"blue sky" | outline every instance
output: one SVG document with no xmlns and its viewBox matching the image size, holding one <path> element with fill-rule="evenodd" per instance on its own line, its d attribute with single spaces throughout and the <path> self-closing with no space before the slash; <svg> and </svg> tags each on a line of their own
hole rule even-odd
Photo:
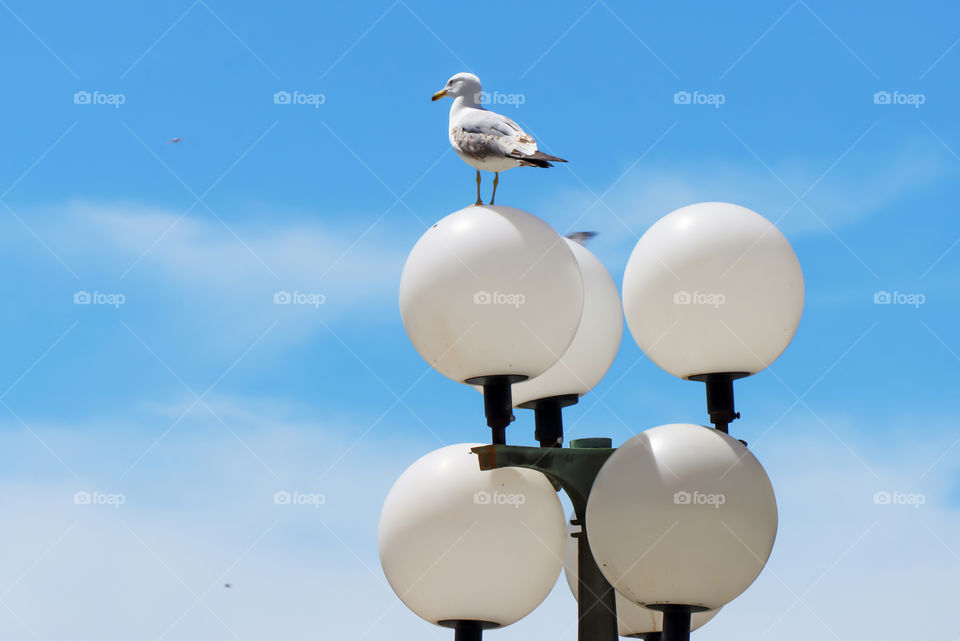
<svg viewBox="0 0 960 641">
<path fill-rule="evenodd" d="M 807 295 L 803 320 L 792 346 L 769 370 L 738 384 L 738 431 L 770 472 L 780 506 L 780 534 L 769 565 L 757 583 L 697 635 L 703 639 L 858 639 L 895 630 L 952 639 L 948 597 L 960 588 L 960 435 L 953 405 L 960 350 L 958 312 L 960 160 L 958 12 L 950 3 L 621 3 L 437 5 L 406 0 L 366 3 L 38 3 L 0 1 L 1 105 L 6 122 L 0 165 L 0 468 L 0 635 L 5 639 L 307 639 L 450 638 L 405 610 L 383 581 L 376 555 L 376 520 L 391 482 L 418 456 L 443 445 L 485 438 L 477 394 L 430 371 L 406 339 L 395 300 L 404 257 L 429 224 L 474 200 L 473 172 L 448 149 L 447 104 L 428 101 L 453 73 L 471 70 L 547 151 L 571 161 L 550 171 L 521 170 L 503 175 L 497 201 L 534 212 L 562 231 L 597 230 L 593 249 L 618 281 L 637 237 L 655 220 L 680 206 L 704 200 L 736 201 L 774 220 L 792 242 L 804 269 Z M 674 379 L 647 361 L 626 332 L 621 351 L 606 379 L 567 414 L 567 437 L 609 435 L 617 443 L 660 423 L 705 420 L 702 386 Z M 575 638 L 573 601 L 562 581 L 540 609 L 495 638 Z M 324 496 L 322 507 L 274 505 L 278 489 Z M 921 494 L 922 507 L 875 505 L 876 491 Z M 122 506 L 73 504 L 78 490 L 125 497 Z M 923 296 L 921 306 L 873 304 L 879 291 Z M 274 305 L 278 290 L 315 295 L 322 305 Z M 521 414 L 511 430 L 512 442 L 531 441 L 533 417 Z M 124 302 L 75 305 L 81 291 Z M 305 104 L 275 104 L 280 91 L 307 96 Z M 107 104 L 75 104 L 77 91 Z M 676 104 L 678 91 L 703 104 Z"/>
</svg>

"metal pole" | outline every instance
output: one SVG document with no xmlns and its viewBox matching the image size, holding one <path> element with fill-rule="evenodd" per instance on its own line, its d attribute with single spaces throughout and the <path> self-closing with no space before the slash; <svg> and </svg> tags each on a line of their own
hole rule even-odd
<svg viewBox="0 0 960 641">
<path fill-rule="evenodd" d="M 480 468 L 486 470 L 507 467 L 523 467 L 537 470 L 546 475 L 558 488 L 562 488 L 571 500 L 576 517 L 574 524 L 582 525 L 578 538 L 578 593 L 579 599 L 578 641 L 618 641 L 618 627 L 614 590 L 603 576 L 590 551 L 586 533 L 589 526 L 584 519 L 588 497 L 594 481 L 602 465 L 614 451 L 608 438 L 573 439 L 569 448 L 507 446 L 497 444 L 472 448 L 479 458 Z"/>
<path fill-rule="evenodd" d="M 505 430 L 514 419 L 512 397 L 512 384 L 527 379 L 525 375 L 494 375 L 490 376 L 483 376 L 467 379 L 464 383 L 482 386 L 483 390 L 484 407 L 487 424 L 491 429 L 491 443 L 499 445 L 505 444 Z"/>
<path fill-rule="evenodd" d="M 480 621 L 464 620 L 456 622 L 454 641 L 481 641 L 482 637 L 482 625 Z"/>
<path fill-rule="evenodd" d="M 706 386 L 706 394 L 707 408 L 710 420 L 719 431 L 728 432 L 730 423 L 741 416 L 735 409 L 734 400 L 734 389 L 733 382 L 750 374 L 745 372 L 722 372 L 690 376 L 689 379 L 704 382 Z"/>
<path fill-rule="evenodd" d="M 582 641 L 615 641 L 618 636 L 618 624 L 616 616 L 615 592 L 598 567 L 590 549 L 585 530 L 581 529 L 579 533 L 572 534 L 578 541 L 578 638 Z M 574 521 L 575 525 L 582 525 L 582 521 L 579 517 Z"/>
<path fill-rule="evenodd" d="M 682 605 L 666 605 L 662 606 L 663 616 L 663 629 L 661 637 L 661 641 L 689 641 L 691 629 L 691 607 Z"/>
</svg>

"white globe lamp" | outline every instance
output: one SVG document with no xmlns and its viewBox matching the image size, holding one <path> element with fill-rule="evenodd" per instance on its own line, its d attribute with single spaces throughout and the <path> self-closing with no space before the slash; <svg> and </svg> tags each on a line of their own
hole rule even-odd
<svg viewBox="0 0 960 641">
<path fill-rule="evenodd" d="M 399 301 L 403 325 L 416 350 L 434 369 L 457 382 L 484 385 L 488 423 L 494 430 L 494 443 L 503 442 L 502 431 L 512 418 L 510 384 L 539 376 L 552 367 L 566 351 L 579 327 L 585 296 L 579 263 L 564 239 L 543 220 L 522 210 L 501 206 L 470 206 L 447 216 L 428 229 L 409 254 L 401 277 Z"/>
<path fill-rule="evenodd" d="M 766 472 L 750 451 L 739 441 L 718 430 L 692 424 L 672 424 L 653 428 L 633 437 L 613 453 L 600 470 L 590 493 L 586 514 L 588 542 L 601 571 L 616 590 L 632 602 L 648 607 L 683 606 L 693 611 L 718 609 L 738 596 L 756 579 L 770 555 L 777 529 L 777 508 L 774 493 Z"/>
<path fill-rule="evenodd" d="M 454 444 L 429 453 L 410 466 L 395 483 L 386 500 L 379 523 L 378 542 L 382 567 L 391 587 L 408 608 L 427 621 L 459 630 L 483 629 L 506 626 L 522 618 L 538 606 L 554 586 L 561 569 L 565 540 L 563 511 L 555 489 L 543 474 L 532 470 L 516 468 L 481 471 L 471 448 L 480 444 Z"/>
<path fill-rule="evenodd" d="M 769 220 L 750 210 L 730 203 L 706 202 L 683 207 L 661 218 L 639 239 L 628 262 L 622 283 L 625 318 L 635 341 L 654 363 L 676 377 L 707 382 L 711 421 L 723 430 L 734 418 L 732 380 L 760 372 L 780 356 L 796 332 L 803 310 L 804 286 L 800 263 L 786 238 Z"/>
</svg>

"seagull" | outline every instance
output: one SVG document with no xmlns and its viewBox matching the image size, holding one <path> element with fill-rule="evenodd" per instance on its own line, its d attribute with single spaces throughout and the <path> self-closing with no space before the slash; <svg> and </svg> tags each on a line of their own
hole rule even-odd
<svg viewBox="0 0 960 641">
<path fill-rule="evenodd" d="M 165 146 L 171 143 L 175 143 L 173 144 L 179 143 L 185 139 L 180 137 L 175 137 L 165 142 L 164 145 Z"/>
<path fill-rule="evenodd" d="M 597 235 L 597 232 L 591 231 L 581 231 L 579 232 L 574 232 L 566 235 L 566 239 L 567 238 L 583 246 L 589 241 Z"/>
<path fill-rule="evenodd" d="M 454 98 L 449 117 L 449 139 L 453 148 L 463 161 L 476 169 L 477 197 L 476 205 L 483 205 L 480 195 L 481 170 L 495 172 L 493 193 L 490 202 L 493 206 L 500 172 L 518 166 L 525 166 L 546 168 L 554 166 L 550 162 L 568 162 L 563 159 L 538 151 L 536 141 L 512 120 L 500 114 L 487 110 L 481 106 L 481 84 L 478 77 L 469 73 L 458 73 L 448 80 L 443 89 L 432 95 L 433 102 L 447 96 Z"/>
</svg>

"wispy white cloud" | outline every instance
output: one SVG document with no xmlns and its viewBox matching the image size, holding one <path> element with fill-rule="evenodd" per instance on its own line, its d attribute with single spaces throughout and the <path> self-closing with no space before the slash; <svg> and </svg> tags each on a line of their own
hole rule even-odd
<svg viewBox="0 0 960 641">
<path fill-rule="evenodd" d="M 116 456 L 147 445 L 163 421 L 118 433 L 123 417 L 113 417 L 108 428 L 41 426 L 38 432 L 55 447 L 66 444 L 64 433 L 84 434 L 74 442 L 82 481 L 33 478 L 28 469 L 47 453 L 26 447 L 8 430 L 0 431 L 0 450 L 26 456 L 23 467 L 4 473 L 0 559 L 9 571 L 1 589 L 13 588 L 3 599 L 40 638 L 94 638 L 117 641 L 135 636 L 157 638 L 172 625 L 171 638 L 234 639 L 224 623 L 245 639 L 356 638 L 369 629 L 368 638 L 450 638 L 450 633 L 420 622 L 384 584 L 376 553 L 376 523 L 385 493 L 407 465 L 434 446 L 428 443 L 374 440 L 362 443 L 350 461 L 320 481 L 321 472 L 343 445 L 345 424 L 304 420 L 296 408 L 267 400 L 253 403 L 220 397 L 210 402 L 284 478 L 279 482 L 250 461 L 233 437 L 202 411 L 173 433 L 143 472 L 117 487 L 102 470 L 116 470 Z M 781 525 L 772 560 L 758 582 L 697 635 L 707 641 L 743 636 L 790 641 L 820 637 L 869 638 L 901 625 L 934 639 L 946 630 L 960 552 L 954 536 L 960 517 L 941 491 L 958 466 L 954 456 L 921 482 L 917 480 L 938 449 L 948 446 L 949 430 L 937 431 L 932 443 L 920 443 L 908 429 L 898 441 L 871 445 L 869 431 L 842 418 L 824 417 L 836 429 L 865 435 L 849 442 L 882 478 L 871 475 L 825 434 L 795 420 L 764 442 L 758 454 L 771 475 L 779 499 Z M 562 581 L 535 614 L 496 634 L 506 640 L 542 636 L 575 639 L 574 604 Z M 127 493 L 127 502 L 119 508 L 73 505 L 71 493 L 79 487 Z M 274 505 L 271 493 L 277 489 L 325 493 L 321 508 Z M 876 504 L 875 491 L 923 492 L 923 506 Z M 4 639 L 27 640 L 33 637 L 15 617 L 3 611 L 0 624 Z M 209 587 L 203 604 L 184 614 Z"/>
<path fill-rule="evenodd" d="M 562 213 L 561 229 L 599 228 L 610 232 L 599 238 L 630 244 L 660 217 L 680 207 L 702 201 L 729 201 L 752 208 L 772 220 L 790 237 L 830 233 L 828 227 L 838 232 L 905 202 L 910 197 L 956 173 L 956 162 L 941 149 L 922 142 L 913 142 L 881 154 L 853 151 L 831 169 L 831 159 L 791 158 L 766 165 L 750 156 L 739 161 L 700 159 L 672 167 L 645 161 L 630 170 L 600 203 L 587 189 L 572 188 L 548 209 Z"/>
<path fill-rule="evenodd" d="M 265 206 L 226 219 L 228 227 L 198 207 L 185 216 L 178 210 L 135 203 L 78 201 L 20 213 L 21 217 L 80 278 L 58 270 L 53 258 L 8 216 L 1 224 L 11 227 L 3 242 L 9 268 L 18 272 L 44 274 L 43 279 L 62 275 L 64 288 L 122 293 L 126 300 L 124 311 L 143 314 L 158 322 L 165 318 L 190 319 L 191 330 L 204 344 L 246 344 L 274 321 L 282 321 L 282 329 L 273 339 L 292 343 L 323 329 L 321 322 L 376 323 L 396 310 L 396 293 L 405 255 L 419 233 L 408 224 L 398 231 L 390 222 L 359 215 L 342 217 L 326 223 L 301 212 L 276 212 Z M 34 292 L 49 292 L 51 283 L 30 282 L 30 276 L 22 282 Z M 285 297 L 289 304 L 276 304 L 275 296 L 282 291 L 290 295 Z M 43 300 L 31 294 L 31 305 Z"/>
<path fill-rule="evenodd" d="M 62 240 L 68 242 L 78 228 L 86 233 L 68 247 L 68 253 L 83 255 L 82 243 L 88 250 L 113 254 L 124 268 L 119 274 L 125 278 L 135 277 L 138 271 L 154 271 L 172 280 L 172 284 L 188 291 L 194 288 L 242 291 L 261 283 L 276 287 L 311 286 L 319 290 L 325 286 L 351 298 L 363 297 L 369 300 L 394 284 L 396 263 L 402 264 L 404 246 L 387 241 L 387 229 L 370 229 L 371 220 L 357 217 L 352 224 L 332 225 L 276 215 L 269 211 L 257 212 L 227 226 L 199 211 L 184 217 L 177 211 L 138 205 L 108 204 L 77 202 L 65 209 Z"/>
</svg>

